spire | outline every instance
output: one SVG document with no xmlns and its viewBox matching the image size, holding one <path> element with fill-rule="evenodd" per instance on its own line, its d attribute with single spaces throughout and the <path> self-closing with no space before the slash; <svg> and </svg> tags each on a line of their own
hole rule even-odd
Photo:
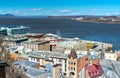
<svg viewBox="0 0 120 78">
<path fill-rule="evenodd" d="M 68 56 L 69 58 L 73 57 L 71 58 L 75 59 L 77 58 L 77 55 L 75 49 L 72 49 L 69 55 Z"/>
</svg>

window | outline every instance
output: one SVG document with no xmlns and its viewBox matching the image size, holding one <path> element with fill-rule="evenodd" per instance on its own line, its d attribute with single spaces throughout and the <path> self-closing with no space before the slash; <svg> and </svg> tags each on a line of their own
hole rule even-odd
<svg viewBox="0 0 120 78">
<path fill-rule="evenodd" d="M 66 75 L 66 73 L 63 74 Z"/>
<path fill-rule="evenodd" d="M 70 65 L 70 62 L 69 63 Z"/>
<path fill-rule="evenodd" d="M 65 70 L 66 72 L 67 65 L 65 63 Z"/>
<path fill-rule="evenodd" d="M 37 61 L 39 62 L 40 60 L 38 57 Z"/>
<path fill-rule="evenodd" d="M 85 58 L 85 61 L 88 61 L 88 58 Z"/>
<path fill-rule="evenodd" d="M 75 65 L 76 65 L 75 61 L 74 64 Z"/>
<path fill-rule="evenodd" d="M 75 75 L 75 73 L 74 72 L 70 72 L 70 75 Z"/>
<path fill-rule="evenodd" d="M 36 59 L 35 57 L 34 60 Z"/>
<path fill-rule="evenodd" d="M 65 64 L 67 62 L 65 59 Z"/>
<path fill-rule="evenodd" d="M 115 54 L 114 57 L 115 59 Z"/>
<path fill-rule="evenodd" d="M 59 62 L 62 62 L 62 59 L 59 59 Z"/>
<path fill-rule="evenodd" d="M 75 71 L 75 66 L 74 69 Z"/>
<path fill-rule="evenodd" d="M 70 70 L 70 67 L 67 68 Z"/>
</svg>

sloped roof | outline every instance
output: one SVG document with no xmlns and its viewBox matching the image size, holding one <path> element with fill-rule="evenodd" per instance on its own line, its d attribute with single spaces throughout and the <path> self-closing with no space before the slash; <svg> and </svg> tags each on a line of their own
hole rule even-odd
<svg viewBox="0 0 120 78">
<path fill-rule="evenodd" d="M 75 49 L 72 49 L 69 55 L 68 56 L 69 58 L 73 57 L 71 58 L 75 59 L 77 58 L 77 55 Z"/>
<path fill-rule="evenodd" d="M 40 63 L 33 62 L 26 60 L 24 60 L 19 62 L 14 62 L 15 65 L 20 65 L 27 66 L 31 66 L 29 67 L 36 65 Z"/>
</svg>

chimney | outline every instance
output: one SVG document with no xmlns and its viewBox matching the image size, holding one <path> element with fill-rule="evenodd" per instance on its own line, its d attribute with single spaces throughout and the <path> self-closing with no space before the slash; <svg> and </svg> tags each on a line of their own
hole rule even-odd
<svg viewBox="0 0 120 78">
<path fill-rule="evenodd" d="M 60 78 L 60 65 L 58 64 L 54 65 L 53 66 L 53 78 Z"/>
<path fill-rule="evenodd" d="M 6 78 L 6 77 L 5 74 L 6 76 L 5 71 L 5 66 L 7 66 L 7 63 L 2 61 L 0 61 L 0 78 Z"/>
</svg>

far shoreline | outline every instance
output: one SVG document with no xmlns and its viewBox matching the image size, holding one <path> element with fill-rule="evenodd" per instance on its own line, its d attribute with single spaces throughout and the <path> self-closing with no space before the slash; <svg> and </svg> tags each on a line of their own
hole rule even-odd
<svg viewBox="0 0 120 78">
<path fill-rule="evenodd" d="M 120 22 L 103 22 L 91 21 L 87 21 L 75 20 L 79 22 L 92 23 L 98 23 L 103 24 L 101 23 L 106 24 L 120 24 Z"/>
</svg>

